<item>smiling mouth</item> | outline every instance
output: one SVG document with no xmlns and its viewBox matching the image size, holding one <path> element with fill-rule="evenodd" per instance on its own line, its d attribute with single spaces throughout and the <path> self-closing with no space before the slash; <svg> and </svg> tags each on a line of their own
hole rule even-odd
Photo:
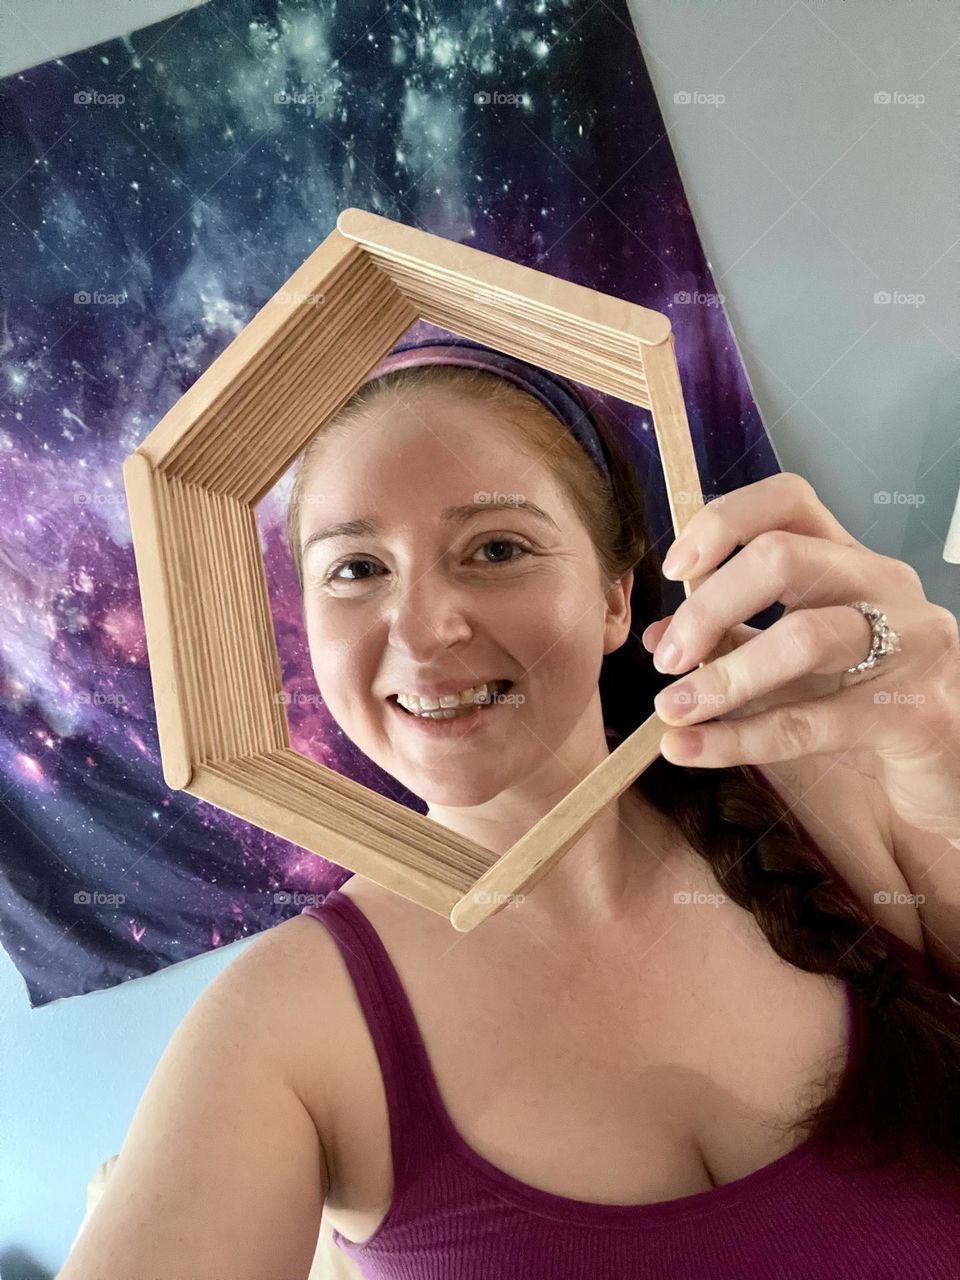
<svg viewBox="0 0 960 1280">
<path fill-rule="evenodd" d="M 488 701 L 461 704 L 455 707 L 439 708 L 429 711 L 413 712 L 400 702 L 397 694 L 388 695 L 387 700 L 405 714 L 417 719 L 448 720 L 462 718 L 466 715 L 495 706 L 497 699 L 513 687 L 514 681 L 503 680 L 488 684 L 488 689 L 492 689 L 492 694 Z"/>
</svg>

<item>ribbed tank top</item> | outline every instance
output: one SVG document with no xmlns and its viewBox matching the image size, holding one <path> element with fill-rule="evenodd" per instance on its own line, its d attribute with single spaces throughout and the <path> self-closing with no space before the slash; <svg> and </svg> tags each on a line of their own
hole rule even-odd
<svg viewBox="0 0 960 1280">
<path fill-rule="evenodd" d="M 871 1171 L 852 1150 L 828 1162 L 813 1151 L 809 1139 L 750 1175 L 707 1191 L 655 1203 L 616 1205 L 575 1200 L 530 1186 L 492 1164 L 463 1139 L 445 1108 L 411 1005 L 393 963 L 372 924 L 352 900 L 337 890 L 301 912 L 322 922 L 335 939 L 351 977 L 378 1056 L 389 1114 L 394 1190 L 387 1216 L 366 1242 L 354 1243 L 334 1229 L 334 1240 L 367 1280 L 758 1280 L 941 1280 L 960 1275 L 960 1184 L 907 1176 L 894 1166 Z M 853 1073 L 863 1048 L 866 1022 L 861 999 L 846 983 L 848 1044 L 845 1074 Z M 945 989 L 923 955 L 877 925 L 915 975 Z"/>
</svg>

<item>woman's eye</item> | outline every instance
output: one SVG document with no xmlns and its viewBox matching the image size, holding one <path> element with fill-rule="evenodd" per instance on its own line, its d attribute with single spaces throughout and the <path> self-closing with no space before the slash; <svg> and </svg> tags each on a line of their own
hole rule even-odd
<svg viewBox="0 0 960 1280">
<path fill-rule="evenodd" d="M 486 547 L 492 546 L 507 547 L 512 547 L 520 551 L 522 557 L 531 553 L 526 545 L 515 539 L 503 537 L 494 537 L 486 540 L 477 550 L 481 551 Z M 488 563 L 496 564 L 509 563 L 518 558 L 517 556 L 511 556 L 509 560 L 500 560 L 488 561 Z"/>
<path fill-rule="evenodd" d="M 359 577 L 343 578 L 339 577 L 340 570 L 345 569 L 351 569 L 355 566 L 360 565 L 373 565 L 372 561 L 368 559 L 359 558 L 355 558 L 343 562 L 332 569 L 328 576 L 328 580 L 344 582 L 351 581 L 362 581 L 368 575 L 362 575 Z"/>
<path fill-rule="evenodd" d="M 493 537 L 486 540 L 477 549 L 477 553 L 488 547 L 512 547 L 519 555 L 514 554 L 507 559 L 486 560 L 489 565 L 507 564 L 532 553 L 526 545 L 517 539 L 504 537 Z M 359 576 L 341 577 L 341 570 L 352 570 L 357 566 L 375 566 L 375 562 L 367 558 L 354 557 L 343 561 L 330 570 L 327 580 L 344 583 L 362 581 L 376 575 L 364 573 Z"/>
</svg>

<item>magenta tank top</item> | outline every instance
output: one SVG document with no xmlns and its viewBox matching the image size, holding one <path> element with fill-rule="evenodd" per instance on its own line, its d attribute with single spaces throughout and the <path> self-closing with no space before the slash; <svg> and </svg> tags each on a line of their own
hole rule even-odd
<svg viewBox="0 0 960 1280">
<path fill-rule="evenodd" d="M 656 1203 L 617 1205 L 581 1201 L 537 1189 L 499 1169 L 466 1143 L 445 1108 L 414 1014 L 397 972 L 372 924 L 348 896 L 333 890 L 320 905 L 303 908 L 333 934 L 352 979 L 378 1056 L 389 1114 L 395 1192 L 386 1217 L 369 1240 L 356 1244 L 335 1230 L 332 1238 L 367 1280 L 859 1280 L 940 1280 L 960 1275 L 960 1185 L 906 1177 L 894 1168 L 868 1170 L 852 1150 L 828 1164 L 813 1152 L 809 1140 L 748 1176 L 707 1191 Z M 863 1045 L 865 1018 L 859 996 L 845 983 L 848 1015 L 847 1073 L 853 1072 Z M 921 954 L 891 934 L 889 941 L 917 975 L 943 987 Z"/>
</svg>

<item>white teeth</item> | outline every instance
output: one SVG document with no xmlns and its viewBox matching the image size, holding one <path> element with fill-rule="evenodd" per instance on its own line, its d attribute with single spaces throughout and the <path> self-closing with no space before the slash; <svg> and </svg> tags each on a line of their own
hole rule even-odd
<svg viewBox="0 0 960 1280">
<path fill-rule="evenodd" d="M 502 682 L 488 684 L 484 683 L 479 686 L 467 689 L 458 694 L 421 697 L 405 693 L 397 694 L 397 700 L 404 708 L 414 713 L 461 707 L 474 704 L 484 705 L 490 702 Z"/>
</svg>

